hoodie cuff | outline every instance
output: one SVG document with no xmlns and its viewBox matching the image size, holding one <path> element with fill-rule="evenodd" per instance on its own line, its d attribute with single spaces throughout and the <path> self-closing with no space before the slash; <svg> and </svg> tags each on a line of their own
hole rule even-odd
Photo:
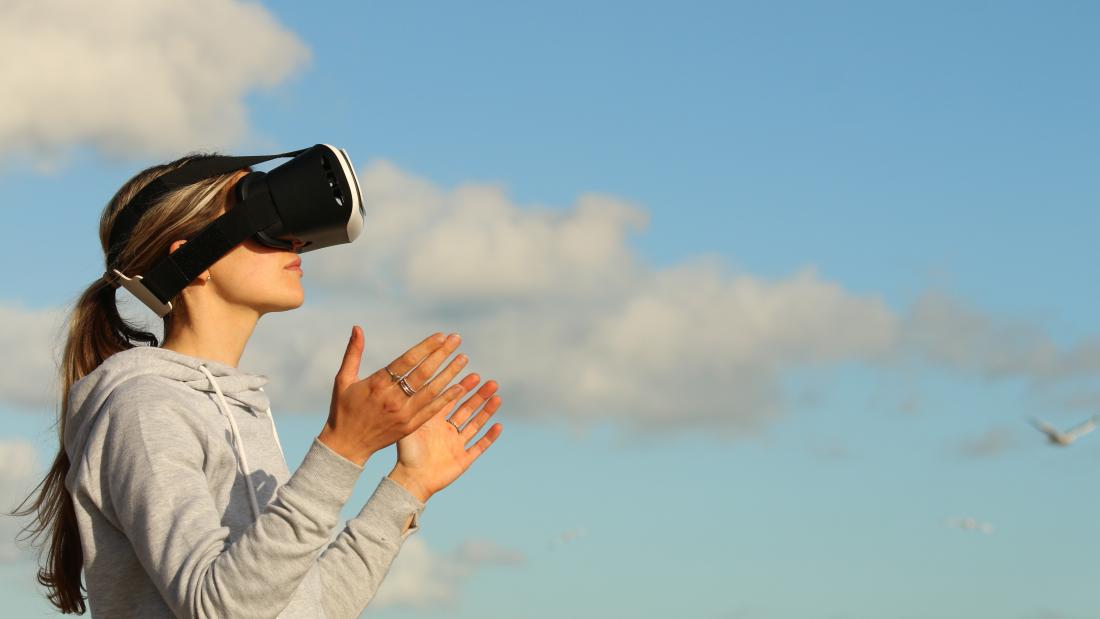
<svg viewBox="0 0 1100 619">
<path fill-rule="evenodd" d="M 338 511 L 349 499 L 357 481 L 364 468 L 338 454 L 315 437 L 302 462 L 294 474 L 294 484 L 299 491 L 318 503 L 330 507 L 335 506 Z"/>
<path fill-rule="evenodd" d="M 409 535 L 418 532 L 420 516 L 426 505 L 398 483 L 387 476 L 382 479 L 372 495 L 360 512 L 358 517 L 369 525 L 380 539 L 394 541 L 407 539 Z M 411 515 L 412 519 L 407 530 L 403 530 Z"/>
</svg>

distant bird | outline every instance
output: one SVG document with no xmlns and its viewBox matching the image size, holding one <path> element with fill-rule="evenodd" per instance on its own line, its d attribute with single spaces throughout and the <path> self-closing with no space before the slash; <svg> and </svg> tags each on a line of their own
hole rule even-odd
<svg viewBox="0 0 1100 619">
<path fill-rule="evenodd" d="M 949 518 L 945 523 L 949 526 L 966 530 L 979 531 L 985 534 L 992 534 L 994 530 L 992 523 L 980 521 L 972 517 L 964 518 Z"/>
<path fill-rule="evenodd" d="M 1077 426 L 1065 432 L 1060 432 L 1048 424 L 1036 418 L 1031 419 L 1032 425 L 1042 432 L 1047 435 L 1048 439 L 1052 444 L 1060 446 L 1068 446 L 1077 439 L 1093 430 L 1097 425 L 1100 415 L 1094 415 L 1093 417 Z"/>
<path fill-rule="evenodd" d="M 582 527 L 571 529 L 566 531 L 551 541 L 549 547 L 552 550 L 577 538 L 585 536 L 587 534 L 587 530 Z"/>
</svg>

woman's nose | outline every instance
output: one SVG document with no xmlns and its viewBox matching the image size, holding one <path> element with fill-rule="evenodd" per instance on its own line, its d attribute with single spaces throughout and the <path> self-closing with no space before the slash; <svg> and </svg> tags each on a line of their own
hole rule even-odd
<svg viewBox="0 0 1100 619">
<path fill-rule="evenodd" d="M 291 238 L 292 248 L 295 251 L 306 244 L 304 242 L 296 238 L 292 239 Z"/>
</svg>

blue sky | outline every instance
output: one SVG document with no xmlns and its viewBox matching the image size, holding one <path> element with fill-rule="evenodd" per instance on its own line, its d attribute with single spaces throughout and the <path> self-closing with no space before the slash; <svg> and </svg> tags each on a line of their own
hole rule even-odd
<svg viewBox="0 0 1100 619">
<path fill-rule="evenodd" d="M 305 265 L 307 305 L 343 318 L 362 305 L 369 353 L 380 315 L 434 317 L 462 328 L 478 371 L 501 379 L 503 436 L 466 476 L 431 500 L 423 518 L 421 567 L 451 595 L 446 604 L 395 598 L 366 617 L 622 617 L 783 618 L 962 617 L 1077 618 L 1100 613 L 1093 528 L 1100 506 L 1090 486 L 1100 455 L 1093 435 L 1066 449 L 1050 448 L 1025 420 L 1034 414 L 1066 428 L 1100 411 L 1095 280 L 1098 179 L 1097 7 L 1090 3 L 432 3 L 264 4 L 271 19 L 252 30 L 214 19 L 194 36 L 221 39 L 241 87 L 224 84 L 181 105 L 243 105 L 244 128 L 232 140 L 213 129 L 130 135 L 107 106 L 89 124 L 50 140 L 24 128 L 30 119 L 61 127 L 60 117 L 0 114 L 1 153 L 0 199 L 14 228 L 1 254 L 10 268 L 1 304 L 17 321 L 62 308 L 103 269 L 95 228 L 105 200 L 136 169 L 195 148 L 271 153 L 325 141 L 345 147 L 358 164 L 378 171 L 378 187 L 407 187 L 418 178 L 446 196 L 469 184 L 500 187 L 514 221 L 552 212 L 572 222 L 580 196 L 596 194 L 631 205 L 647 219 L 613 247 L 637 260 L 632 271 L 596 270 L 629 299 L 662 299 L 698 321 L 648 333 L 654 364 L 617 369 L 624 384 L 648 386 L 667 375 L 667 403 L 691 387 L 703 394 L 677 411 L 646 395 L 539 402 L 539 373 L 569 362 L 574 351 L 507 345 L 512 310 L 552 317 L 555 294 L 587 300 L 590 289 L 564 290 L 556 274 L 545 289 L 482 297 L 481 317 L 470 323 L 455 309 L 462 297 L 423 288 L 384 301 L 341 293 Z M 0 439 L 32 441 L 43 464 L 53 457 L 47 406 L 4 384 Z M 289 400 L 277 420 L 291 467 L 299 461 L 324 418 Z M 25 560 L 2 564 L 4 594 L 24 615 L 47 614 Z M 576 353 L 600 368 L 630 357 L 600 337 L 598 319 L 569 315 L 564 321 L 597 333 Z M 352 516 L 393 461 L 391 453 L 376 455 L 346 511 Z M 676 307 L 711 280 L 722 290 L 760 289 L 762 319 L 732 291 Z M 465 563 L 457 549 L 470 538 L 493 544 L 499 559 Z M 753 317 L 775 323 L 743 353 L 729 353 Z M 95 57 L 69 58 L 75 101 L 81 101 L 77 72 L 100 70 Z M 297 57 L 284 42 L 258 38 L 264 28 L 289 32 L 306 52 Z M 282 316 L 253 338 L 277 354 Z M 990 535 L 947 525 L 948 519 L 969 517 L 993 524 Z M 532 243 L 531 279 L 556 258 Z M 8 346 L 38 346 L 9 324 Z M 679 364 L 702 378 L 680 384 Z M 874 338 L 879 318 L 899 324 Z M 702 256 L 715 260 L 717 274 L 697 266 Z M 650 287 L 653 274 L 664 274 L 667 288 Z M 247 78 L 285 65 L 265 81 Z"/>
</svg>

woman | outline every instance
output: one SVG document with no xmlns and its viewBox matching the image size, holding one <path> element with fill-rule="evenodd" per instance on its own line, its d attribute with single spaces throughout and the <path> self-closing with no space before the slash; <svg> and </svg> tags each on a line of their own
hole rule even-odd
<svg viewBox="0 0 1100 619">
<path fill-rule="evenodd" d="M 447 387 L 467 361 L 461 354 L 435 373 L 461 342 L 457 334 L 433 334 L 363 380 L 358 375 L 363 345 L 362 331 L 354 326 L 334 383 L 328 418 L 294 475 L 289 475 L 263 387 L 268 379 L 236 367 L 260 316 L 299 307 L 304 301 L 296 238 L 292 250 L 275 249 L 249 238 L 221 258 L 173 299 L 173 310 L 163 316 L 164 342 L 122 320 L 114 300 L 117 283 L 98 279 L 81 296 L 71 314 L 61 370 L 60 449 L 31 506 L 18 515 L 36 515 L 28 528 L 35 537 L 48 532 L 47 562 L 37 578 L 62 613 L 86 611 L 80 576 L 83 567 L 91 614 L 108 617 L 355 617 L 370 602 L 405 539 L 416 530 L 427 499 L 459 477 L 501 434 L 499 422 L 466 448 L 501 404 L 494 381 L 488 381 L 447 417 L 457 399 L 480 384 L 474 373 Z M 163 254 L 176 250 L 234 204 L 232 186 L 248 169 L 200 181 L 166 194 L 138 222 L 114 266 L 124 273 L 142 273 Z M 366 460 L 396 441 L 398 461 L 354 519 L 333 539 L 332 534 Z M 102 214 L 99 233 L 105 253 L 116 213 L 146 184 L 195 158 L 188 157 L 141 172 L 119 190 Z M 402 377 L 416 391 L 409 396 L 395 381 Z"/>
</svg>

